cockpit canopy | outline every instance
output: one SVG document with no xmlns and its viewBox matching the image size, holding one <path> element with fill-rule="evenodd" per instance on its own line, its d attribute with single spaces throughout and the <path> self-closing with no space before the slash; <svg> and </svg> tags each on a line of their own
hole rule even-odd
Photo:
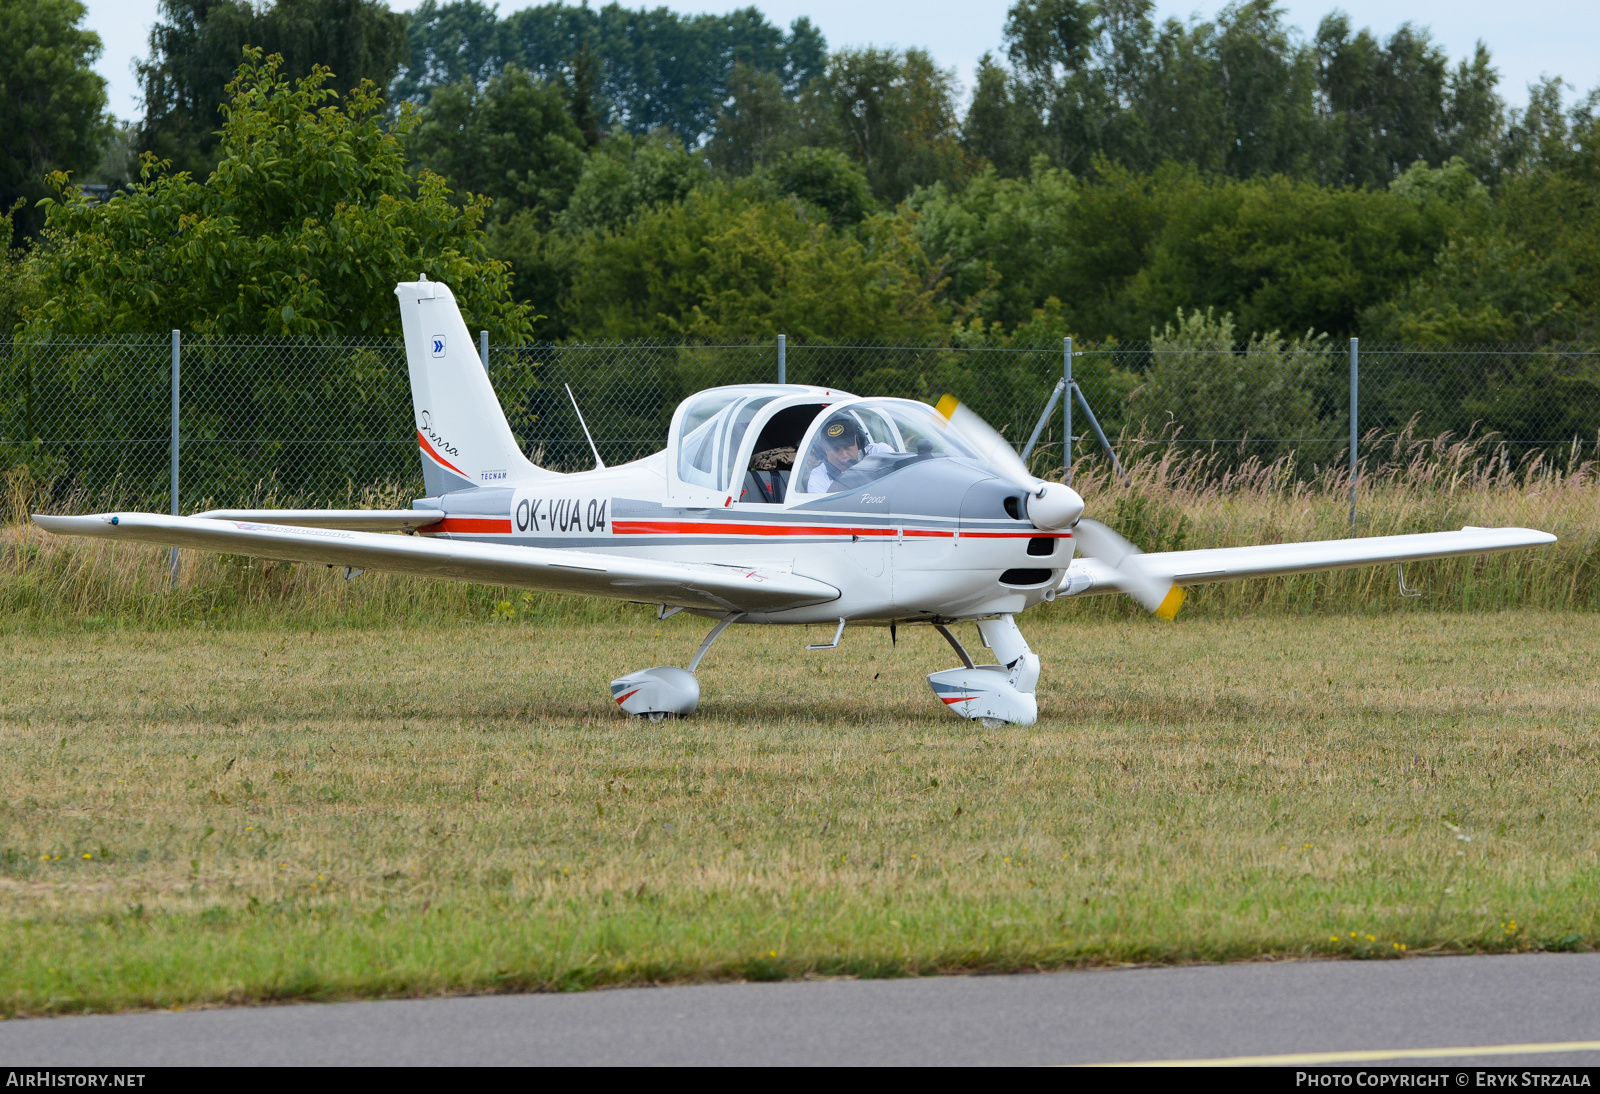
<svg viewBox="0 0 1600 1094">
<path fill-rule="evenodd" d="M 673 505 L 721 507 L 735 503 L 782 503 L 799 496 L 814 497 L 859 488 L 911 462 L 953 456 L 975 458 L 967 446 L 949 430 L 947 421 L 928 405 L 897 398 L 860 398 L 831 389 L 793 385 L 744 385 L 705 390 L 682 402 L 675 413 L 668 444 L 669 492 Z M 852 438 L 857 443 L 830 458 L 830 449 Z"/>
</svg>

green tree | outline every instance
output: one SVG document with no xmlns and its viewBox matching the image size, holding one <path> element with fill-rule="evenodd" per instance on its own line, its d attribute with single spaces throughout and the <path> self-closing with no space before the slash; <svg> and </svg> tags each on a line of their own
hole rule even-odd
<svg viewBox="0 0 1600 1094">
<path fill-rule="evenodd" d="M 1326 95 L 1334 169 L 1328 181 L 1370 186 L 1385 186 L 1417 159 L 1436 164 L 1444 157 L 1446 136 L 1444 122 L 1449 71 L 1447 56 L 1422 33 L 1405 23 L 1382 46 L 1367 29 L 1352 36 L 1347 16 L 1336 12 L 1323 20 L 1316 37 L 1320 83 Z"/>
<path fill-rule="evenodd" d="M 53 171 L 85 172 L 94 167 L 113 129 L 106 113 L 105 82 L 91 67 L 103 48 L 97 34 L 80 26 L 87 9 L 77 0 L 0 0 L 0 209 L 9 209 L 20 197 L 27 202 L 9 221 L 3 245 L 9 247 L 16 236 L 35 234 L 43 221 L 32 206 L 49 193 L 44 178 Z"/>
<path fill-rule="evenodd" d="M 708 158 L 718 170 L 734 176 L 747 175 L 800 144 L 805 137 L 801 109 L 787 92 L 778 73 L 739 64 L 734 66 L 729 81 L 729 100 L 717 114 L 715 136 L 707 148 Z"/>
<path fill-rule="evenodd" d="M 550 228 L 538 211 L 525 209 L 514 212 L 507 218 L 491 220 L 486 229 L 486 250 L 491 257 L 506 264 L 512 275 L 511 288 L 513 298 L 531 310 L 538 318 L 538 332 L 541 340 L 554 341 L 568 337 L 573 332 L 562 302 L 571 284 L 582 237 Z"/>
<path fill-rule="evenodd" d="M 1497 177 L 1500 144 L 1505 132 L 1505 105 L 1496 90 L 1499 80 L 1498 71 L 1492 66 L 1489 50 L 1480 40 L 1471 59 L 1463 59 L 1451 74 L 1449 100 L 1444 121 L 1444 146 L 1451 155 L 1461 157 L 1479 179 L 1488 180 Z"/>
<path fill-rule="evenodd" d="M 926 340 L 942 331 L 946 314 L 936 303 L 939 269 L 927 260 L 906 219 L 882 214 L 867 218 L 858 235 L 837 231 L 810 213 L 806 204 L 789 199 L 771 200 L 757 181 L 702 186 L 681 202 L 645 209 L 623 231 L 586 236 L 566 305 L 575 331 L 587 338 L 691 337 L 710 340 L 766 339 L 781 332 L 798 339 L 901 342 Z"/>
<path fill-rule="evenodd" d="M 1279 176 L 1209 185 L 1192 176 L 1171 175 L 1159 192 L 1163 202 L 1161 230 L 1150 245 L 1146 261 L 1124 290 L 1118 329 L 1144 331 L 1181 307 L 1232 310 L 1243 331 L 1353 332 L 1364 309 L 1385 299 L 1428 266 L 1446 238 L 1458 210 L 1446 203 L 1418 203 L 1391 192 L 1332 189 Z"/>
<path fill-rule="evenodd" d="M 539 79 L 555 82 L 574 69 L 578 58 L 589 57 L 596 71 L 592 87 L 594 134 L 617 124 L 636 136 L 664 127 L 689 146 L 697 146 L 712 133 L 718 113 L 729 97 L 735 65 L 776 73 L 792 99 L 826 62 L 826 41 L 807 18 L 796 19 L 787 33 L 769 23 L 754 6 L 720 14 L 681 15 L 665 7 L 631 10 L 615 2 L 596 8 L 554 2 L 523 8 L 501 19 L 480 0 L 422 1 L 410 17 L 410 60 L 393 88 L 396 96 L 423 104 L 434 89 L 466 78 L 480 84 L 509 64 L 517 64 Z"/>
<path fill-rule="evenodd" d="M 1153 22 L 1154 0 L 1020 0 L 1011 7 L 1004 32 L 1009 69 L 989 57 L 981 65 L 963 129 L 964 145 L 1008 176 L 1026 175 L 1035 154 L 1081 175 L 1092 171 L 1098 157 L 1142 173 L 1169 161 L 1239 178 L 1281 173 L 1335 184 L 1384 186 L 1418 158 L 1435 165 L 1459 154 L 1486 180 L 1497 172 L 1504 121 L 1495 72 L 1484 45 L 1454 69 L 1426 32 L 1405 24 L 1382 43 L 1368 29 L 1353 33 L 1348 18 L 1338 12 L 1324 19 L 1313 42 L 1305 41 L 1272 0 L 1235 0 L 1211 20 Z"/>
<path fill-rule="evenodd" d="M 584 169 L 587 145 L 558 88 L 537 82 L 517 66 L 509 66 L 479 87 L 467 80 L 435 90 L 408 144 L 416 163 L 448 180 L 453 187 L 494 198 L 503 216 L 520 209 L 533 209 L 544 223 L 565 207 Z"/>
<path fill-rule="evenodd" d="M 974 82 L 973 96 L 961 128 L 961 142 L 968 155 L 1006 177 L 1027 175 L 1032 157 L 1046 154 L 1040 115 L 1025 99 L 1026 90 L 989 52 L 980 59 Z"/>
<path fill-rule="evenodd" d="M 10 341 L 21 322 L 23 311 L 33 302 L 35 279 L 31 265 L 25 261 L 26 253 L 22 248 L 13 245 L 13 219 L 22 208 L 23 199 L 19 199 L 14 205 L 0 216 L 0 342 Z"/>
<path fill-rule="evenodd" d="M 326 81 L 333 91 L 344 94 L 369 79 L 382 89 L 394 78 L 406 51 L 406 16 L 390 12 L 384 0 L 273 0 L 259 5 L 246 0 L 161 0 L 161 20 L 151 29 L 148 59 L 139 64 L 138 72 L 145 102 L 144 148 L 198 176 L 209 172 L 219 157 L 219 110 L 228 100 L 227 89 L 247 45 L 284 57 L 283 70 L 290 79 L 308 76 L 318 64 L 330 69 Z"/>
<path fill-rule="evenodd" d="M 251 48 L 228 90 L 218 168 L 203 185 L 185 173 L 168 174 L 153 156 L 145 156 L 141 181 L 103 205 L 91 202 L 57 174 L 42 245 L 31 258 L 43 302 L 26 316 L 31 334 L 52 336 L 183 331 L 231 335 L 398 336 L 400 326 L 392 286 L 421 272 L 450 284 L 470 321 L 489 327 L 502 342 L 530 334 L 528 311 L 510 300 L 505 266 L 486 257 L 480 225 L 486 199 L 453 206 L 443 179 L 427 170 L 414 182 L 406 170 L 402 140 L 413 121 L 405 114 L 393 128 L 383 123 L 384 102 L 370 83 L 351 90 L 340 106 L 323 67 L 292 84 L 281 74 L 282 60 Z"/>
<path fill-rule="evenodd" d="M 1073 258 L 1082 253 L 1081 185 L 1070 173 L 1051 168 L 1041 154 L 1030 180 L 1003 178 L 992 168 L 980 173 L 959 193 L 941 184 L 919 193 L 912 203 L 919 212 L 918 233 L 928 254 L 947 257 L 950 263 L 949 293 L 954 300 L 966 302 L 986 321 L 1010 329 L 1029 320 L 1050 296 L 1074 300 L 1090 278 L 1074 277 Z M 1116 271 L 1099 268 L 1093 277 L 1105 283 L 1116 279 Z M 1082 311 L 1074 307 L 1070 318 L 1081 321 Z"/>
<path fill-rule="evenodd" d="M 588 41 L 584 41 L 579 45 L 562 74 L 559 81 L 568 105 L 569 114 L 582 134 L 586 145 L 592 149 L 603 137 L 597 93 L 600 76 L 598 63 L 589 47 Z"/>
<path fill-rule="evenodd" d="M 1355 332 L 1365 309 L 1381 304 L 1429 267 L 1471 204 L 1458 196 L 1462 184 L 1477 186 L 1470 176 L 1412 192 L 1328 188 L 1280 176 L 1242 180 L 1207 178 L 1194 169 L 1172 165 L 1141 175 L 1102 161 L 1086 179 L 1048 166 L 1041 158 L 1026 181 L 982 173 L 963 191 L 935 187 L 917 197 L 918 231 L 929 255 L 949 256 L 951 299 L 1010 329 L 1052 298 L 1062 301 L 1068 325 L 1081 337 L 1141 340 L 1181 307 L 1230 312 L 1244 331 Z"/>
<path fill-rule="evenodd" d="M 780 191 L 806 201 L 824 213 L 835 227 L 855 225 L 878 208 L 865 175 L 861 168 L 842 153 L 832 149 L 802 147 L 779 157 L 764 173 Z"/>
<path fill-rule="evenodd" d="M 1416 201 L 1426 194 L 1462 208 L 1436 261 L 1388 299 L 1368 309 L 1363 318 L 1364 333 L 1379 338 L 1438 344 L 1526 341 L 1536 343 L 1590 341 L 1600 336 L 1600 173 L 1600 122 L 1592 114 L 1593 97 L 1557 118 L 1536 120 L 1543 133 L 1528 141 L 1517 170 L 1503 182 L 1494 200 L 1462 178 L 1469 171 L 1459 160 L 1435 171 L 1415 167 L 1392 188 Z"/>
<path fill-rule="evenodd" d="M 1229 442 L 1234 449 L 1267 461 L 1298 450 L 1331 462 L 1343 422 L 1322 412 L 1335 376 L 1335 361 L 1324 334 L 1284 340 L 1274 331 L 1242 338 L 1228 314 L 1216 318 L 1210 309 L 1185 314 L 1180 308 L 1173 321 L 1151 332 L 1150 364 L 1141 385 L 1128 395 L 1127 422 L 1149 432 L 1173 429 L 1179 437 Z"/>
<path fill-rule="evenodd" d="M 566 209 L 558 219 L 559 229 L 570 232 L 618 229 L 642 210 L 680 201 L 710 176 L 702 158 L 689 153 L 672 134 L 664 130 L 644 136 L 633 136 L 619 127 L 589 156 Z"/>
<path fill-rule="evenodd" d="M 831 57 L 826 75 L 816 90 L 824 104 L 824 125 L 832 126 L 837 143 L 862 166 L 877 198 L 893 204 L 908 196 L 915 188 L 941 181 L 953 182 L 967 174 L 954 105 L 954 74 L 938 68 L 926 51 L 911 49 L 904 52 L 868 48 L 840 52 Z"/>
</svg>

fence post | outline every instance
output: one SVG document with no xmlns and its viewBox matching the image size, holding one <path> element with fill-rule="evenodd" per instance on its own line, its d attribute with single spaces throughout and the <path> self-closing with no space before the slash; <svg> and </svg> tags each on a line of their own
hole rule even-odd
<svg viewBox="0 0 1600 1094">
<path fill-rule="evenodd" d="M 489 332 L 486 330 L 480 330 L 480 357 L 482 366 L 486 374 L 489 372 Z"/>
<path fill-rule="evenodd" d="M 1073 338 L 1069 336 L 1064 338 L 1064 360 L 1063 365 L 1064 395 L 1064 430 L 1063 434 L 1065 469 L 1064 480 L 1067 485 L 1071 485 L 1073 468 L 1072 445 L 1073 441 L 1072 428 L 1073 400 L 1072 383 Z"/>
<path fill-rule="evenodd" d="M 1349 450 L 1349 474 L 1350 480 L 1349 519 L 1352 532 L 1355 530 L 1357 517 L 1358 433 L 1358 389 L 1359 359 L 1358 338 L 1350 337 L 1349 344 L 1350 378 L 1349 385 L 1350 409 Z"/>
<path fill-rule="evenodd" d="M 786 384 L 786 335 L 780 334 L 778 337 L 778 384 Z"/>
<path fill-rule="evenodd" d="M 171 515 L 180 516 L 180 353 L 181 335 L 179 330 L 173 329 L 171 334 L 170 411 L 170 438 L 169 442 L 170 478 L 169 490 Z M 172 547 L 169 556 L 172 579 L 176 585 L 178 571 L 178 548 Z"/>
</svg>

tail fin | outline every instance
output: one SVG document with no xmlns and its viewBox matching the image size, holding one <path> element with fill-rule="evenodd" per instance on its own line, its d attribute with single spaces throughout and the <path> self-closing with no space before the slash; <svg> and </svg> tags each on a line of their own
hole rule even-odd
<svg viewBox="0 0 1600 1094">
<path fill-rule="evenodd" d="M 532 464 L 523 455 L 511 431 L 449 286 L 424 280 L 397 284 L 412 393 L 416 428 L 427 491 L 433 496 L 458 490 L 556 475 Z"/>
</svg>

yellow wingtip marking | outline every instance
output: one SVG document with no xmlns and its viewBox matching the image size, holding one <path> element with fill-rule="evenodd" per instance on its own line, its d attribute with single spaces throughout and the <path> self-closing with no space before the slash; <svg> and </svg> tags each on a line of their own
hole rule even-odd
<svg viewBox="0 0 1600 1094">
<path fill-rule="evenodd" d="M 1180 610 L 1186 598 L 1185 590 L 1177 585 L 1173 585 L 1156 610 L 1155 614 L 1164 621 L 1172 621 Z"/>
<path fill-rule="evenodd" d="M 936 405 L 935 409 L 948 420 L 951 418 L 955 410 L 959 406 L 959 402 L 952 394 L 945 393 Z"/>
</svg>

